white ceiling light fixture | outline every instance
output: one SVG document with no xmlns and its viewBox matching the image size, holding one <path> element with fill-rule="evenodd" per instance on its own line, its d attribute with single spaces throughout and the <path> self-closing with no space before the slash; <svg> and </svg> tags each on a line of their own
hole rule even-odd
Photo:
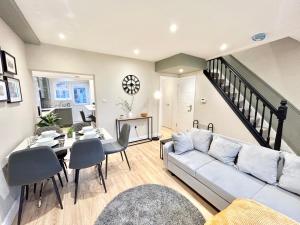
<svg viewBox="0 0 300 225">
<path fill-rule="evenodd" d="M 183 73 L 184 71 L 181 67 L 179 70 L 179 73 Z"/>
<path fill-rule="evenodd" d="M 134 49 L 133 52 L 135 55 L 139 55 L 140 51 L 139 49 Z"/>
<path fill-rule="evenodd" d="M 228 46 L 228 44 L 224 43 L 220 46 L 219 50 L 222 51 L 223 51 L 227 50 Z"/>
<path fill-rule="evenodd" d="M 66 38 L 64 34 L 63 33 L 59 33 L 58 35 L 61 40 L 64 40 Z"/>
<path fill-rule="evenodd" d="M 169 28 L 170 32 L 172 33 L 176 33 L 178 29 L 178 28 L 177 24 L 171 24 Z"/>
</svg>

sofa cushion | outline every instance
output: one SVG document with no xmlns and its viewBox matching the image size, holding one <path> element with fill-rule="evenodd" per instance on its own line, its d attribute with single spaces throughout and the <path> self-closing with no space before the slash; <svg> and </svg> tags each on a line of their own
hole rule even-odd
<svg viewBox="0 0 300 225">
<path fill-rule="evenodd" d="M 195 150 L 178 155 L 177 155 L 172 152 L 168 154 L 168 160 L 169 160 L 176 165 L 192 176 L 195 177 L 195 171 L 202 166 L 213 161 L 214 159 L 208 155 L 199 151 Z"/>
<path fill-rule="evenodd" d="M 259 191 L 253 198 L 255 200 L 286 215 L 300 223 L 300 197 L 290 192 L 284 190 L 276 186 L 267 184 L 264 188 Z"/>
<path fill-rule="evenodd" d="M 231 140 L 224 138 L 220 136 L 214 136 L 213 140 L 209 149 L 208 154 L 214 157 L 224 163 L 230 165 L 234 165 L 234 161 L 242 146 L 242 145 Z"/>
<path fill-rule="evenodd" d="M 201 129 L 193 129 L 191 133 L 192 141 L 193 141 L 194 149 L 198 150 L 202 152 L 208 152 L 210 144 L 211 144 L 212 138 L 212 134 L 210 131 Z"/>
<path fill-rule="evenodd" d="M 196 172 L 196 178 L 202 183 L 208 187 L 221 197 L 230 203 L 237 198 L 250 198 L 253 196 L 261 189 L 267 184 L 247 174 L 241 172 L 234 167 L 230 166 L 218 161 L 212 161 L 211 163 L 207 164 L 200 168 Z"/>
<path fill-rule="evenodd" d="M 278 166 L 279 156 L 279 152 L 271 149 L 259 146 L 253 145 L 244 145 L 240 152 L 238 156 L 237 166 L 240 171 L 251 174 L 256 177 L 270 184 L 276 183 L 277 179 Z"/>
<path fill-rule="evenodd" d="M 284 166 L 282 172 L 282 174 L 279 180 L 279 186 L 287 190 L 297 194 L 300 195 L 300 158 L 299 156 L 288 153 L 283 153 L 284 157 Z"/>
<path fill-rule="evenodd" d="M 183 153 L 194 149 L 193 146 L 192 138 L 190 133 L 183 132 L 179 132 L 181 133 L 173 133 L 172 135 L 172 139 L 174 144 L 174 148 L 175 154 L 181 154 Z"/>
</svg>

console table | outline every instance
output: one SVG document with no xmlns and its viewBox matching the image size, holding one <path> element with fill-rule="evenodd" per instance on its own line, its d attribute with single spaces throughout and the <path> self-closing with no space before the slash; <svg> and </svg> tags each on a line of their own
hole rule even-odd
<svg viewBox="0 0 300 225">
<path fill-rule="evenodd" d="M 120 118 L 116 119 L 116 131 L 117 139 L 119 138 L 121 130 L 121 123 L 128 121 L 145 120 L 147 124 L 147 136 L 146 138 L 142 138 L 134 141 L 130 141 L 129 144 L 129 146 L 143 143 L 152 141 L 153 135 L 153 118 L 152 116 L 148 116 L 146 117 L 142 117 L 124 118 Z"/>
</svg>

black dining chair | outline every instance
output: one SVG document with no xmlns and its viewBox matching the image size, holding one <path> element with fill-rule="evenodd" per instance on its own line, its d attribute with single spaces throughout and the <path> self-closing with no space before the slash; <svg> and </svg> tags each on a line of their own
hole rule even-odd
<svg viewBox="0 0 300 225">
<path fill-rule="evenodd" d="M 19 208 L 18 217 L 18 225 L 20 224 L 21 220 L 23 204 L 25 189 L 31 184 L 40 182 L 51 177 L 57 199 L 60 205 L 61 209 L 63 209 L 61 198 L 57 186 L 56 181 L 54 176 L 59 173 L 62 169 L 56 155 L 53 150 L 49 147 L 36 147 L 34 148 L 28 149 L 14 152 L 10 154 L 8 161 L 7 170 L 7 181 L 10 186 L 21 186 L 21 191 Z"/>
<path fill-rule="evenodd" d="M 65 161 L 65 158 L 67 154 L 67 150 L 65 148 L 64 150 L 58 151 L 56 152 L 57 158 L 58 156 L 59 162 L 60 164 L 63 169 L 63 170 L 65 177 L 65 178 L 68 183 L 67 166 L 67 165 Z M 59 126 L 55 125 L 54 126 L 50 126 L 37 128 L 35 134 L 40 136 L 44 131 L 50 131 L 54 130 L 55 131 L 59 134 L 63 134 L 63 132 L 61 128 Z M 60 177 L 59 176 L 61 184 L 62 185 L 63 185 Z"/>
<path fill-rule="evenodd" d="M 91 123 L 92 122 L 96 123 L 96 117 L 93 115 L 89 115 L 87 118 L 83 110 L 81 110 L 80 113 L 81 117 L 83 122 L 87 122 Z"/>
<path fill-rule="evenodd" d="M 123 156 L 122 154 L 123 152 L 130 171 L 131 169 L 126 152 L 127 147 L 128 147 L 130 131 L 130 125 L 126 123 L 122 126 L 121 130 L 120 135 L 117 141 L 116 142 L 104 144 L 103 147 L 106 158 L 105 178 L 107 178 L 108 168 L 108 155 L 121 152 L 120 153 L 123 161 Z"/>
<path fill-rule="evenodd" d="M 74 204 L 76 204 L 77 200 L 78 187 L 79 179 L 79 174 L 80 170 L 86 168 L 91 167 L 96 165 L 98 167 L 98 171 L 100 179 L 100 185 L 102 181 L 104 187 L 105 193 L 107 192 L 105 182 L 103 177 L 102 168 L 102 162 L 105 158 L 101 141 L 97 138 L 81 140 L 75 142 L 72 146 L 71 150 L 69 168 L 74 169 L 75 171 L 75 191 Z"/>
</svg>

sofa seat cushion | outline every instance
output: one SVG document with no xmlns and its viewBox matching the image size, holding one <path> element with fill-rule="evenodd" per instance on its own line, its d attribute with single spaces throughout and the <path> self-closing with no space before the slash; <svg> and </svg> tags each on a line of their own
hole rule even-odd
<svg viewBox="0 0 300 225">
<path fill-rule="evenodd" d="M 179 155 L 178 155 L 174 153 L 173 152 L 169 153 L 168 158 L 170 161 L 179 167 L 192 176 L 195 177 L 195 171 L 202 166 L 206 165 L 206 164 L 211 162 L 215 160 L 215 159 L 210 156 L 206 154 L 196 150 L 192 150 Z"/>
<path fill-rule="evenodd" d="M 196 178 L 202 183 L 208 187 L 225 200 L 230 203 L 237 198 L 250 198 L 254 196 L 257 192 L 263 188 L 266 184 L 252 176 L 241 172 L 234 167 L 230 166 L 218 161 L 214 161 L 200 168 L 196 172 Z"/>
<path fill-rule="evenodd" d="M 273 185 L 267 185 L 257 193 L 253 198 L 254 200 L 259 202 L 271 208 L 280 212 L 297 221 L 298 222 L 300 222 L 300 197 L 292 193 Z"/>
</svg>

